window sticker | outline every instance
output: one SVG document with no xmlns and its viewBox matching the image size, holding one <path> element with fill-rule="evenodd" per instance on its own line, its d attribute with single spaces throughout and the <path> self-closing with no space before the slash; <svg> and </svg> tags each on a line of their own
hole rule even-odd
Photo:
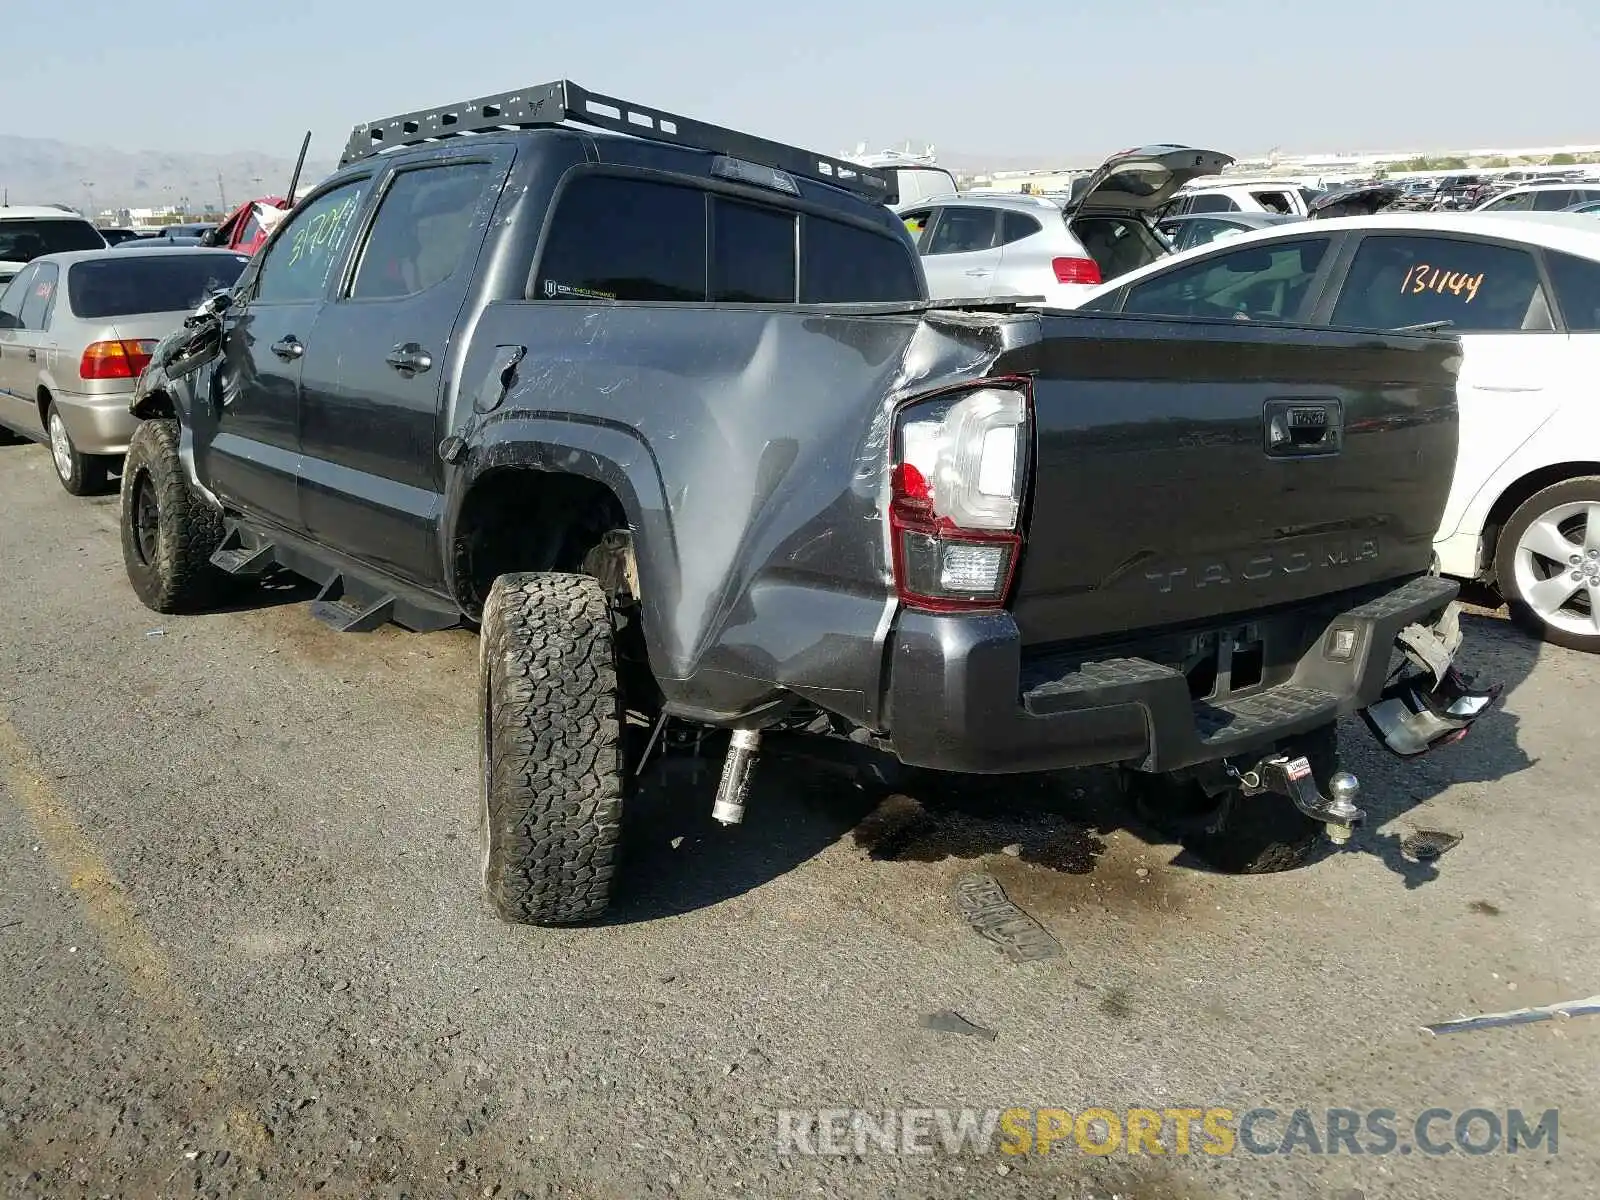
<svg viewBox="0 0 1600 1200">
<path fill-rule="evenodd" d="M 543 282 L 543 290 L 546 298 L 574 298 L 608 300 L 616 300 L 616 293 L 581 287 L 576 287 L 548 279 Z"/>
<path fill-rule="evenodd" d="M 1485 276 L 1482 271 L 1474 275 L 1434 267 L 1428 263 L 1418 263 L 1407 272 L 1401 287 L 1401 293 L 1415 295 L 1430 291 L 1440 294 L 1448 292 L 1458 297 L 1466 296 L 1464 302 L 1470 304 L 1476 296 Z"/>
</svg>

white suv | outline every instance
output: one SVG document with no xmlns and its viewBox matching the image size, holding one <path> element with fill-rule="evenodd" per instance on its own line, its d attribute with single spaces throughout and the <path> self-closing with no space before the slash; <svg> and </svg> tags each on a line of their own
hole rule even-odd
<svg viewBox="0 0 1600 1200">
<path fill-rule="evenodd" d="M 1073 308 L 1100 284 L 1170 254 L 1172 248 L 1152 227 L 1152 216 L 1189 178 L 1218 171 L 1232 159 L 1214 152 L 1161 144 L 1115 154 L 1095 172 L 1075 180 L 1070 195 L 1062 197 L 1019 194 L 955 194 L 896 206 L 920 254 L 931 299 L 1039 297 L 1050 307 Z"/>
<path fill-rule="evenodd" d="M 93 224 L 74 212 L 56 207 L 0 206 L 0 285 L 7 284 L 29 261 L 46 254 L 68 251 L 106 248 L 108 244 Z"/>
</svg>

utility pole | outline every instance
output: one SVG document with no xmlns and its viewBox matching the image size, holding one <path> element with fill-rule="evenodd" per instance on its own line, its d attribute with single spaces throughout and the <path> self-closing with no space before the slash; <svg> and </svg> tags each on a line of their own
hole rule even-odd
<svg viewBox="0 0 1600 1200">
<path fill-rule="evenodd" d="M 87 180 L 81 180 L 87 204 L 87 208 L 85 214 L 86 218 L 92 222 L 95 218 L 95 214 L 93 198 L 93 191 L 94 185 L 93 181 Z"/>
<path fill-rule="evenodd" d="M 217 182 L 221 207 L 220 211 L 225 215 L 229 211 L 223 181 L 222 171 L 218 171 L 217 176 Z"/>
</svg>

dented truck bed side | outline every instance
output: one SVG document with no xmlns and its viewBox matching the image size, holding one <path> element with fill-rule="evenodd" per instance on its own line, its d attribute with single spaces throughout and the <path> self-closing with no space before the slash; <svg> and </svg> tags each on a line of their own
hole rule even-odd
<svg viewBox="0 0 1600 1200">
<path fill-rule="evenodd" d="M 902 754 L 964 769 L 1016 769 L 1021 744 L 986 715 L 998 699 L 1025 714 L 1029 679 L 1038 689 L 1109 647 L 1152 654 L 1143 687 L 1165 681 L 1169 717 L 1191 717 L 1190 644 L 1230 627 L 1266 629 L 1257 690 L 1291 681 L 1311 639 L 1338 616 L 1402 594 L 1393 619 L 1437 613 L 1454 595 L 1453 585 L 1427 579 L 1433 518 L 1444 501 L 1455 450 L 1455 343 L 1447 339 L 1057 313 L 941 310 L 863 313 L 729 307 L 711 311 L 620 305 L 590 309 L 526 302 L 489 305 L 480 318 L 449 427 L 465 446 L 445 503 L 445 546 L 468 493 L 493 471 L 520 466 L 582 473 L 620 497 L 633 532 L 650 663 L 673 714 L 729 724 L 795 696 L 889 737 Z M 886 521 L 892 416 L 904 401 L 993 376 L 1031 377 L 1034 409 L 1033 483 L 1013 601 L 1007 612 L 956 618 L 908 610 L 897 596 Z M 1117 727 L 1069 753 L 1053 733 L 1031 765 L 1128 758 L 1153 762 L 1143 703 L 1118 715 L 1114 690 L 1092 721 Z M 1265 413 L 1290 400 L 1337 414 L 1341 444 L 1334 455 L 1275 457 L 1268 453 Z M 1375 700 L 1388 659 L 1380 671 L 1300 689 L 1296 726 Z M 501 393 L 490 347 L 525 347 L 515 382 Z M 991 749 L 948 754 L 916 748 L 927 738 L 970 747 L 985 724 Z M 1198 760 L 1209 748 L 1198 733 L 1165 757 Z M 1386 647 L 1399 627 L 1376 617 L 1365 632 Z M 953 680 L 950 639 L 974 643 Z M 1060 726 L 1046 711 L 1020 721 Z"/>
</svg>

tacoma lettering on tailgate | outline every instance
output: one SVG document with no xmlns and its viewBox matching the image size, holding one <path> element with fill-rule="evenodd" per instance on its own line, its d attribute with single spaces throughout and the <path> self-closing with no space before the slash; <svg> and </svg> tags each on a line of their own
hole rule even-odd
<svg viewBox="0 0 1600 1200">
<path fill-rule="evenodd" d="M 1258 553 L 1251 556 L 1201 561 L 1188 565 L 1145 571 L 1145 578 L 1161 593 L 1170 593 L 1180 587 L 1202 588 L 1227 585 L 1237 582 L 1258 582 L 1280 575 L 1294 576 L 1318 569 L 1343 567 L 1374 560 L 1381 555 L 1377 539 L 1364 538 L 1345 542 L 1330 542 L 1313 549 Z"/>
</svg>

